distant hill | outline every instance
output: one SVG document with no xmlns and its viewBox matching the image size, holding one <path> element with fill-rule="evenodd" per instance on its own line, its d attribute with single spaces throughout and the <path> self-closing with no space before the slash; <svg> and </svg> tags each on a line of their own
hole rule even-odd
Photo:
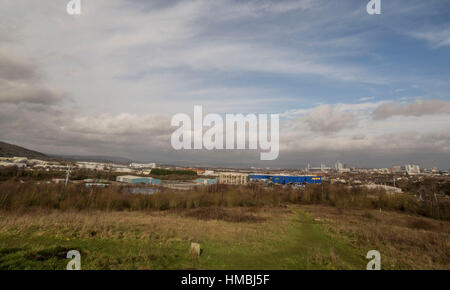
<svg viewBox="0 0 450 290">
<path fill-rule="evenodd" d="M 132 162 L 130 159 L 121 157 L 107 156 L 90 156 L 68 155 L 63 155 L 45 154 L 35 151 L 31 150 L 15 145 L 3 142 L 0 141 L 0 157 L 11 157 L 16 156 L 32 158 L 37 158 L 57 160 L 62 160 L 85 161 L 108 162 L 124 163 L 124 164 Z"/>
<path fill-rule="evenodd" d="M 16 156 L 32 158 L 46 158 L 48 157 L 44 154 L 36 151 L 31 150 L 15 145 L 3 142 L 0 141 L 0 156 L 3 157 L 11 157 Z"/>
</svg>

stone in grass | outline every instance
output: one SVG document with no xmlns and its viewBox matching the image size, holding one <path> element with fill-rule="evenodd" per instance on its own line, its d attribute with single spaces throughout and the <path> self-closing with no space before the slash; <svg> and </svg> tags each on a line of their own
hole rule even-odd
<svg viewBox="0 0 450 290">
<path fill-rule="evenodd" d="M 197 243 L 192 242 L 190 248 L 190 252 L 189 250 L 190 255 L 198 257 L 201 255 L 201 250 L 200 245 L 201 244 Z"/>
</svg>

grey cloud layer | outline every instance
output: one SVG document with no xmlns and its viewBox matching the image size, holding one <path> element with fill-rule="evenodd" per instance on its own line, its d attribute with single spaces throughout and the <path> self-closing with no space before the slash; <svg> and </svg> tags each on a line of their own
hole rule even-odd
<svg viewBox="0 0 450 290">
<path fill-rule="evenodd" d="M 312 131 L 320 132 L 326 134 L 335 133 L 342 130 L 356 125 L 356 121 L 354 115 L 351 113 L 335 110 L 329 105 L 323 105 L 318 107 L 311 111 L 305 121 L 309 126 Z"/>
<path fill-rule="evenodd" d="M 165 151 L 171 143 L 169 137 L 171 132 L 169 116 L 160 115 L 140 116 L 125 114 L 117 116 L 101 115 L 94 117 L 77 117 L 78 111 L 71 109 L 64 109 L 33 104 L 19 104 L 9 103 L 0 106 L 0 132 L 3 140 L 19 142 L 23 145 L 29 144 L 34 148 L 39 149 L 47 153 L 60 154 L 106 154 L 133 155 L 134 151 L 144 152 Z"/>
<path fill-rule="evenodd" d="M 60 102 L 61 101 L 66 98 L 65 94 L 54 89 L 48 88 L 42 85 L 40 76 L 35 65 L 26 59 L 8 51 L 1 51 L 0 56 L 0 103 L 31 103 L 48 105 Z"/>
<path fill-rule="evenodd" d="M 387 103 L 380 105 L 373 113 L 374 119 L 379 120 L 386 119 L 393 116 L 420 116 L 434 114 L 450 114 L 450 102 L 442 100 L 428 100 L 424 101 L 418 100 L 412 103 L 408 104 Z"/>
<path fill-rule="evenodd" d="M 14 54 L 10 51 L 0 51 L 0 79 L 12 81 L 17 80 L 31 80 L 36 78 L 37 74 L 34 67 L 32 67 L 29 63 L 22 58 Z"/>
<path fill-rule="evenodd" d="M 241 79 L 254 74 L 291 78 L 293 82 L 301 78 L 317 78 L 342 84 L 389 84 L 391 78 L 372 71 L 372 66 L 363 66 L 358 62 L 333 62 L 337 57 L 370 57 L 363 54 L 367 31 L 339 33 L 339 28 L 357 23 L 364 27 L 372 27 L 370 18 L 355 12 L 365 8 L 363 3 L 356 6 L 347 1 L 244 1 L 130 1 L 106 0 L 86 1 L 82 16 L 78 18 L 66 15 L 60 1 L 24 1 L 18 0 L 0 4 L 0 41 L 3 47 L 0 51 L 0 140 L 15 142 L 49 153 L 117 155 L 145 160 L 207 160 L 217 162 L 234 162 L 249 161 L 259 157 L 251 152 L 173 152 L 170 147 L 170 135 L 174 129 L 169 126 L 171 114 L 177 112 L 192 113 L 193 104 L 201 104 L 211 112 L 269 112 L 277 103 L 285 101 L 294 104 L 281 124 L 281 162 L 305 160 L 310 156 L 335 156 L 357 152 L 361 157 L 373 152 L 409 152 L 411 157 L 422 151 L 448 156 L 450 140 L 448 132 L 449 102 L 441 100 L 418 101 L 411 103 L 312 104 L 301 99 L 287 100 L 290 96 L 282 97 L 275 87 L 246 85 Z M 447 46 L 448 32 L 432 33 L 412 35 L 440 46 Z M 266 26 L 266 20 L 276 18 L 283 21 L 286 13 L 298 13 L 295 19 Z M 231 83 L 230 78 L 239 78 L 238 83 Z M 299 36 L 291 46 L 292 35 Z M 410 9 L 421 10 L 421 4 Z M 341 17 L 345 10 L 347 18 Z M 396 123 L 390 121 L 395 115 Z"/>
<path fill-rule="evenodd" d="M 125 113 L 113 116 L 107 114 L 85 117 L 75 110 L 29 103 L 25 104 L 7 103 L 0 107 L 0 130 L 5 140 L 17 140 L 23 144 L 33 144 L 34 149 L 40 149 L 50 153 L 69 154 L 113 154 L 145 160 L 159 160 L 162 155 L 169 161 L 193 158 L 205 158 L 211 162 L 238 162 L 255 154 L 251 151 L 237 152 L 235 154 L 218 151 L 213 155 L 205 150 L 194 153 L 190 151 L 174 152 L 170 146 L 170 135 L 176 129 L 170 126 L 170 115 L 160 114 L 137 115 Z M 450 121 L 448 116 L 440 114 L 415 120 L 416 126 L 410 126 L 405 115 L 405 125 L 392 125 L 389 120 L 360 119 L 359 111 L 362 104 L 349 105 L 340 104 L 336 106 L 322 105 L 303 113 L 303 117 L 283 120 L 281 124 L 280 141 L 281 148 L 280 156 L 296 156 L 301 159 L 307 156 L 319 156 L 326 153 L 344 154 L 350 152 L 398 152 L 407 153 L 411 155 L 429 152 L 450 155 L 450 133 L 444 129 L 422 130 L 419 125 L 433 127 L 437 118 L 444 124 Z M 386 132 L 383 128 L 396 126 L 393 133 Z M 332 122 L 323 117 L 326 112 Z"/>
</svg>

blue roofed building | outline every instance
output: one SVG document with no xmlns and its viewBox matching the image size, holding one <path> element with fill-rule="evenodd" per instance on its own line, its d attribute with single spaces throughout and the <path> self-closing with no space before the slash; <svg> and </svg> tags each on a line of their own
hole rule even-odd
<svg viewBox="0 0 450 290">
<path fill-rule="evenodd" d="M 249 175 L 249 181 L 252 182 L 262 181 L 275 183 L 276 184 L 318 184 L 322 183 L 322 177 L 320 176 L 299 176 L 277 175 Z"/>
</svg>

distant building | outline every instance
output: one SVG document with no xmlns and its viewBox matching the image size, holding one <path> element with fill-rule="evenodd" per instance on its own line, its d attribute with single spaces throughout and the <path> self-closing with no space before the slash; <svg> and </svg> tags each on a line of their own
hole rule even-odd
<svg viewBox="0 0 450 290">
<path fill-rule="evenodd" d="M 78 161 L 80 162 L 76 162 L 77 167 L 80 168 L 94 170 L 104 170 L 105 166 L 105 164 L 96 162 L 92 162 Z"/>
<path fill-rule="evenodd" d="M 198 184 L 205 184 L 203 185 L 216 184 L 218 181 L 218 179 L 211 179 L 203 178 L 199 178 L 194 181 L 194 182 Z"/>
<path fill-rule="evenodd" d="M 408 175 L 411 175 L 420 174 L 420 169 L 419 165 L 412 165 L 408 164 L 404 166 L 405 170 Z"/>
<path fill-rule="evenodd" d="M 369 184 L 365 185 L 361 185 L 369 189 L 378 189 L 385 190 L 387 194 L 400 193 L 403 191 L 401 189 L 396 187 L 384 185 L 376 184 Z"/>
<path fill-rule="evenodd" d="M 12 158 L 12 161 L 15 163 L 22 163 L 27 162 L 28 158 L 26 157 L 18 157 L 16 156 Z"/>
<path fill-rule="evenodd" d="M 218 176 L 218 174 L 215 174 L 213 170 L 205 170 L 203 174 L 201 175 L 208 176 Z"/>
<path fill-rule="evenodd" d="M 401 173 L 402 171 L 402 170 L 401 166 L 393 166 L 391 170 L 392 173 Z"/>
<path fill-rule="evenodd" d="M 20 168 L 26 168 L 27 166 L 27 164 L 26 163 L 22 163 L 8 162 L 0 161 L 0 166 L 9 167 L 15 167 L 13 166 Z"/>
<path fill-rule="evenodd" d="M 390 169 L 386 168 L 375 168 L 371 171 L 373 172 L 381 174 L 388 174 L 392 171 Z"/>
<path fill-rule="evenodd" d="M 254 182 L 262 181 L 275 183 L 276 184 L 307 184 L 316 183 L 320 184 L 322 181 L 322 177 L 320 176 L 307 176 L 301 175 L 303 176 L 281 175 L 266 175 L 253 174 L 249 175 L 249 181 Z"/>
<path fill-rule="evenodd" d="M 117 176 L 115 181 L 120 182 L 134 184 L 161 184 L 161 180 L 150 177 L 142 177 L 136 176 L 127 175 L 123 176 Z"/>
<path fill-rule="evenodd" d="M 156 168 L 156 163 L 132 163 L 128 166 L 135 169 L 136 169 L 151 168 L 149 169 Z"/>
<path fill-rule="evenodd" d="M 328 165 L 322 164 L 321 163 L 320 167 L 311 167 L 309 163 L 308 164 L 306 168 L 306 171 L 311 172 L 325 172 L 330 170 L 333 168 L 326 166 Z"/>
<path fill-rule="evenodd" d="M 219 176 L 219 183 L 222 184 L 247 184 L 248 182 L 248 174 L 242 173 L 220 173 Z"/>
<path fill-rule="evenodd" d="M 117 172 L 128 173 L 135 172 L 135 170 L 129 168 L 123 167 L 118 167 L 117 169 L 116 167 L 114 171 Z"/>
<path fill-rule="evenodd" d="M 335 168 L 336 172 L 350 172 L 350 168 L 349 168 L 340 162 L 338 160 L 335 164 Z"/>
</svg>

